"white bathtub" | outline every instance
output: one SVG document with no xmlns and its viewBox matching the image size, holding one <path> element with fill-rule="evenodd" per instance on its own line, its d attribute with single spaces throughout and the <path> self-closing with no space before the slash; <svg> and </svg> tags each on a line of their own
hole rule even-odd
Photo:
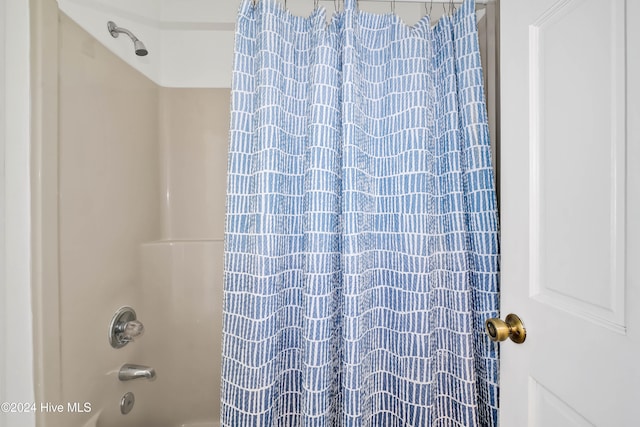
<svg viewBox="0 0 640 427">
<path fill-rule="evenodd" d="M 113 427 L 128 426 L 132 425 L 125 416 L 120 415 L 113 418 L 100 411 L 81 427 Z M 177 425 L 171 427 L 220 427 L 220 422 L 212 421 L 204 421 L 202 422 L 193 422 Z M 138 427 L 155 427 L 140 419 L 135 426 Z"/>
</svg>

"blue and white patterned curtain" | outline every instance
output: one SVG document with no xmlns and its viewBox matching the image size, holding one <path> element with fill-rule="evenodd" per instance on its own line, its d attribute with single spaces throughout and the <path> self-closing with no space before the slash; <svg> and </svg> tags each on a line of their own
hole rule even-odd
<svg viewBox="0 0 640 427">
<path fill-rule="evenodd" d="M 474 2 L 467 0 L 453 16 L 445 17 L 432 29 L 427 17 L 411 28 L 394 15 L 377 15 L 359 11 L 353 0 L 327 24 L 322 8 L 305 18 L 293 16 L 273 0 L 243 0 L 237 24 L 227 202 L 222 399 L 222 425 L 229 427 L 262 426 L 465 426 L 495 426 L 497 422 L 497 347 L 484 335 L 483 321 L 498 314 L 498 257 L 496 205 Z"/>
</svg>

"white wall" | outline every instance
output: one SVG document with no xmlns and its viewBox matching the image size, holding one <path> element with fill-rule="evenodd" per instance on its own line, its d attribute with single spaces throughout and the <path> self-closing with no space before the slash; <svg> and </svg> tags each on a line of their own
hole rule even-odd
<svg viewBox="0 0 640 427">
<path fill-rule="evenodd" d="M 139 0 L 135 2 L 128 0 L 57 0 L 61 10 L 110 50 L 160 86 L 180 88 L 227 88 L 231 87 L 235 26 L 240 0 Z M 148 47 L 149 55 L 145 57 L 135 56 L 131 41 L 125 35 L 115 39 L 110 36 L 106 28 L 109 20 L 132 31 Z M 427 12 L 424 2 L 398 3 L 394 10 L 406 24 L 413 25 Z M 287 7 L 293 15 L 308 16 L 313 10 L 314 0 L 288 1 Z M 391 12 L 391 3 L 387 1 L 366 1 L 359 4 L 361 10 L 382 14 Z M 320 0 L 319 5 L 325 9 L 328 21 L 333 14 L 334 0 Z M 445 9 L 441 4 L 432 7 L 432 20 L 438 19 Z"/>
<path fill-rule="evenodd" d="M 111 51 L 157 84 L 164 87 L 214 88 L 231 87 L 235 17 L 240 0 L 226 1 L 196 0 L 132 1 L 120 0 L 57 0 L 60 9 Z M 146 57 L 135 56 L 132 42 L 124 34 L 114 40 L 107 30 L 107 24 L 110 20 L 134 33 L 146 46 L 149 52 Z"/>
<path fill-rule="evenodd" d="M 5 133 L 5 67 L 5 20 L 0 18 L 0 224 L 4 224 L 5 220 L 4 204 L 5 184 L 4 159 Z M 4 304 L 5 299 L 5 268 L 4 243 L 0 247 L 0 342 L 5 343 L 5 325 L 7 324 Z M 0 402 L 5 401 L 6 390 L 5 381 L 5 352 L 3 347 L 0 351 Z M 3 226 L 0 226 L 0 242 L 4 242 L 5 233 Z M 0 8 L 0 17 L 4 17 L 7 13 Z M 0 424 L 4 424 L 2 413 L 0 413 Z"/>
<path fill-rule="evenodd" d="M 0 338 L 2 345 L 0 351 L 0 402 L 29 402 L 34 400 L 32 320 L 30 282 L 30 191 L 29 168 L 30 122 L 29 43 L 29 2 L 22 0 L 5 0 L 0 7 L 5 9 L 0 14 L 0 95 L 0 193 L 0 237 L 4 243 L 0 247 Z M 28 427 L 36 425 L 34 413 L 7 414 L 0 411 L 0 425 L 4 427 Z"/>
</svg>

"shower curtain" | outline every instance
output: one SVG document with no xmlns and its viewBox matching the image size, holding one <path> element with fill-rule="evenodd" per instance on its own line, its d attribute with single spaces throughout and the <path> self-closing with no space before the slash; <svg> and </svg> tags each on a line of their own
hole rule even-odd
<svg viewBox="0 0 640 427">
<path fill-rule="evenodd" d="M 474 2 L 469 0 L 431 29 L 428 16 L 411 28 L 394 15 L 375 15 L 358 10 L 355 0 L 346 0 L 343 11 L 335 14 L 328 25 L 322 8 L 305 18 L 292 15 L 273 0 L 243 0 L 239 13 L 236 36 L 227 199 L 222 390 L 222 425 L 230 427 L 259 426 L 497 426 L 497 348 L 484 334 L 483 321 L 498 314 L 498 254 L 496 205 Z"/>
</svg>

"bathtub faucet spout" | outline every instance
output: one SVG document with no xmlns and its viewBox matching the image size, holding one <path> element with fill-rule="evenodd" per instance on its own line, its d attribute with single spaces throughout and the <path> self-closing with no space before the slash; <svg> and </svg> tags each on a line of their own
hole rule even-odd
<svg viewBox="0 0 640 427">
<path fill-rule="evenodd" d="M 118 376 L 119 380 L 126 381 L 135 379 L 140 378 L 145 378 L 151 381 L 155 380 L 156 376 L 155 369 L 147 366 L 131 364 L 125 364 L 120 368 Z"/>
</svg>

